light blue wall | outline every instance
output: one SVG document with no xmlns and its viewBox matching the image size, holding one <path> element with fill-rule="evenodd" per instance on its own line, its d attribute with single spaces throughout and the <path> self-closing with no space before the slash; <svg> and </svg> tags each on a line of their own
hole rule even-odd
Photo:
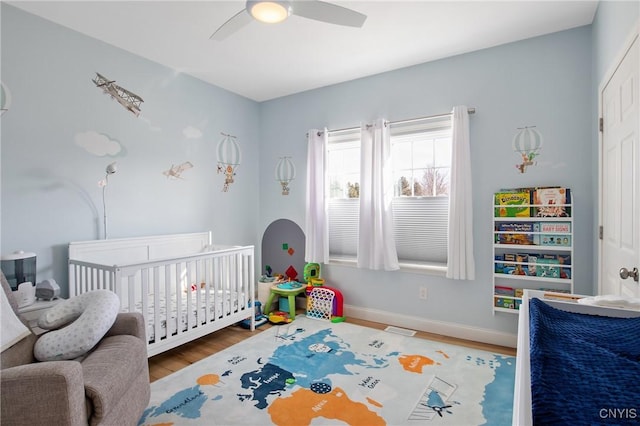
<svg viewBox="0 0 640 426">
<path fill-rule="evenodd" d="M 223 244 L 257 244 L 258 169 L 259 107 L 257 103 L 44 20 L 2 3 L 2 80 L 12 92 L 12 107 L 1 118 L 2 214 L 1 252 L 5 254 L 21 249 L 37 253 L 38 280 L 54 276 L 66 288 L 67 244 L 71 241 L 96 239 L 102 236 L 102 193 L 97 183 L 104 177 L 106 165 L 117 160 L 119 171 L 110 178 L 107 190 L 108 231 L 111 238 L 212 230 L 217 242 Z M 216 173 L 216 146 L 221 138 L 220 131 L 236 135 L 242 150 L 242 162 L 229 192 L 222 193 L 224 176 Z M 97 71 L 145 99 L 138 119 L 91 83 Z M 75 144 L 75 134 L 88 131 L 103 133 L 120 142 L 124 150 L 114 157 L 93 155 Z M 169 180 L 161 172 L 188 160 L 195 166 L 183 174 L 184 180 Z M 190 139 L 182 134 L 189 125 L 202 131 L 202 138 Z"/>
<path fill-rule="evenodd" d="M 640 25 L 640 1 L 600 1 L 592 26 L 592 72 L 594 77 L 592 83 L 592 135 L 592 141 L 594 152 L 592 167 L 593 173 L 591 177 L 595 203 L 593 207 L 595 220 L 595 224 L 599 225 L 598 198 L 598 161 L 599 137 L 597 125 L 599 94 L 600 88 L 617 61 L 621 60 L 621 55 L 635 27 L 636 34 Z M 593 252 L 594 276 L 599 276 L 597 242 Z"/>
<path fill-rule="evenodd" d="M 640 2 L 636 1 L 600 1 L 592 26 L 594 77 L 594 85 L 596 89 L 612 66 L 618 55 L 630 36 L 633 29 L 638 23 L 640 15 Z"/>
<path fill-rule="evenodd" d="M 437 320 L 511 332 L 515 331 L 516 318 L 508 314 L 492 315 L 492 193 L 501 188 L 558 184 L 572 188 L 575 202 L 575 236 L 576 292 L 590 293 L 592 288 L 593 210 L 594 196 L 591 185 L 592 148 L 590 144 L 591 70 L 591 30 L 588 26 L 420 65 L 266 102 L 261 105 L 262 131 L 261 156 L 264 164 L 275 163 L 277 156 L 291 155 L 297 165 L 300 178 L 293 182 L 290 196 L 280 196 L 273 178 L 273 167 L 260 169 L 262 198 L 259 229 L 264 230 L 272 220 L 282 217 L 291 219 L 304 228 L 304 183 L 306 156 L 305 134 L 308 129 L 326 127 L 331 129 L 355 126 L 382 116 L 392 121 L 448 112 L 453 106 L 462 104 L 477 108 L 477 112 L 470 120 L 473 186 L 474 232 L 477 276 L 475 281 L 452 281 L 436 276 L 397 272 L 376 272 L 341 266 L 326 266 L 323 275 L 342 291 L 348 304 Z M 538 165 L 521 174 L 514 168 L 520 159 L 512 148 L 512 139 L 519 127 L 536 125 L 545 138 Z M 419 286 L 428 287 L 428 300 L 418 300 Z"/>
</svg>

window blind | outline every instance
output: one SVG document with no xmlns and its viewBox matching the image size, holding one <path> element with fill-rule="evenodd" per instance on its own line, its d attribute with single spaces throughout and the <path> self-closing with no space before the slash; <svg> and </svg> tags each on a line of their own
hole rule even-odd
<svg viewBox="0 0 640 426">
<path fill-rule="evenodd" d="M 394 228 L 398 257 L 401 262 L 425 262 L 446 263 L 447 257 L 448 197 L 402 197 L 398 197 L 393 199 Z"/>
</svg>

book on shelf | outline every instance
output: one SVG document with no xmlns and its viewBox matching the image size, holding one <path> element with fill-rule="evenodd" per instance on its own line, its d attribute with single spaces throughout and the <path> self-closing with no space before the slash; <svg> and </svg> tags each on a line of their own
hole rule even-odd
<svg viewBox="0 0 640 426">
<path fill-rule="evenodd" d="M 567 254 L 540 254 L 537 256 L 543 259 L 550 259 L 557 260 L 557 262 L 561 265 L 571 265 L 571 255 Z"/>
<path fill-rule="evenodd" d="M 521 304 L 521 299 L 515 299 L 511 297 L 494 297 L 494 306 L 498 308 L 518 310 Z"/>
<path fill-rule="evenodd" d="M 494 217 L 531 217 L 531 190 L 526 188 L 522 189 L 506 190 L 494 194 L 494 202 L 495 206 Z"/>
<path fill-rule="evenodd" d="M 540 258 L 537 262 L 537 270 L 536 275 L 537 277 L 552 278 L 560 278 L 560 272 L 559 261 L 556 259 L 550 259 Z"/>
<path fill-rule="evenodd" d="M 496 221 L 494 228 L 496 233 L 494 240 L 496 244 L 533 245 L 568 247 L 572 246 L 571 229 L 571 222 L 506 222 Z"/>
<path fill-rule="evenodd" d="M 494 217 L 571 217 L 571 192 L 569 188 L 558 186 L 553 187 L 534 187 L 524 188 L 502 189 L 498 192 L 494 193 Z"/>
<path fill-rule="evenodd" d="M 539 245 L 546 246 L 571 247 L 571 235 L 545 234 L 540 234 L 538 239 Z"/>
<path fill-rule="evenodd" d="M 571 204 L 570 189 L 562 187 L 544 187 L 542 188 L 536 188 L 533 192 L 533 204 L 536 205 L 533 210 L 533 216 L 538 217 L 571 217 L 571 209 L 567 204 Z"/>
<path fill-rule="evenodd" d="M 540 226 L 539 222 L 517 222 L 496 222 L 495 226 L 495 230 L 499 232 L 517 232 L 521 233 L 540 232 Z"/>
<path fill-rule="evenodd" d="M 539 222 L 539 232 L 544 233 L 571 233 L 571 222 Z"/>
<path fill-rule="evenodd" d="M 571 255 L 567 254 L 513 253 L 495 254 L 495 261 L 494 272 L 498 274 L 541 277 L 554 278 L 570 279 L 572 275 L 571 260 Z M 538 268 L 541 264 L 545 268 L 538 270 Z"/>
</svg>

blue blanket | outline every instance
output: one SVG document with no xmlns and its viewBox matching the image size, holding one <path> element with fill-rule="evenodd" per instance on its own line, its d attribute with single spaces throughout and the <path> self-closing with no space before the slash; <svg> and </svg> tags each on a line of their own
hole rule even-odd
<svg viewBox="0 0 640 426">
<path fill-rule="evenodd" d="M 532 409 L 534 424 L 598 425 L 640 424 L 640 318 L 617 318 L 571 313 L 556 309 L 537 299 L 531 299 L 530 304 L 530 338 Z"/>
</svg>

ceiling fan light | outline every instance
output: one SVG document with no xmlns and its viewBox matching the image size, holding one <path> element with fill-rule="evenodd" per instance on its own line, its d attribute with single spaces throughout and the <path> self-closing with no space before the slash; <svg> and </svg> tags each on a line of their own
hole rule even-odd
<svg viewBox="0 0 640 426">
<path fill-rule="evenodd" d="M 247 9 L 251 16 L 260 22 L 269 23 L 278 23 L 287 19 L 291 11 L 289 1 L 247 1 Z"/>
</svg>

